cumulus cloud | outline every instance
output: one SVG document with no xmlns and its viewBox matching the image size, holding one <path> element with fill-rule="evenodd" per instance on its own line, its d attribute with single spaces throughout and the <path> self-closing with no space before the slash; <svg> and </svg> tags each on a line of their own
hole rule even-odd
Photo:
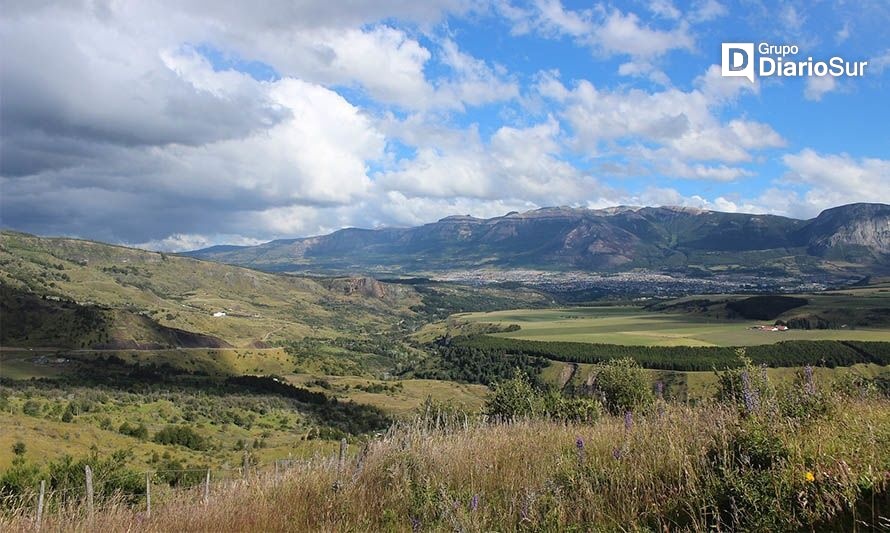
<svg viewBox="0 0 890 533">
<path fill-rule="evenodd" d="M 857 202 L 890 202 L 890 190 L 887 186 L 890 181 L 890 160 L 875 158 L 855 158 L 847 154 L 821 154 L 808 148 L 794 154 L 786 154 L 782 159 L 788 170 L 781 180 L 786 185 L 807 185 L 808 189 L 801 199 L 796 211 L 806 211 L 811 213 L 841 204 Z"/>
<path fill-rule="evenodd" d="M 749 174 L 741 169 L 723 166 L 711 167 L 686 164 L 690 161 L 710 161 L 722 163 L 743 163 L 751 160 L 753 151 L 784 146 L 784 140 L 769 124 L 738 118 L 723 123 L 716 112 L 744 91 L 756 91 L 758 87 L 720 78 L 714 73 L 720 70 L 714 65 L 697 82 L 698 87 L 689 91 L 670 88 L 655 93 L 637 89 L 625 90 L 600 89 L 584 79 L 568 90 L 552 76 L 544 76 L 539 83 L 540 92 L 564 104 L 563 117 L 572 127 L 576 147 L 593 156 L 610 149 L 611 142 L 630 141 L 638 146 L 634 152 L 660 164 L 661 169 L 677 177 L 729 180 Z M 646 143 L 657 145 L 656 149 L 641 147 Z"/>
<path fill-rule="evenodd" d="M 578 10 L 565 9 L 560 0 L 536 0 L 530 8 L 519 8 L 503 1 L 497 4 L 498 8 L 512 23 L 514 33 L 526 33 L 533 31 L 549 36 L 566 36 L 574 39 L 578 44 L 590 47 L 597 53 L 609 56 L 616 55 L 647 59 L 654 58 L 672 50 L 684 49 L 690 50 L 695 46 L 686 21 L 681 21 L 676 27 L 669 29 L 654 28 L 642 21 L 637 14 L 598 6 L 594 9 Z M 659 1 L 650 5 L 651 9 L 662 14 L 672 15 L 679 12 L 668 2 Z"/>
<path fill-rule="evenodd" d="M 394 169 L 377 176 L 376 185 L 387 192 L 398 191 L 406 198 L 444 198 L 458 197 L 468 199 L 500 200 L 539 205 L 567 203 L 577 203 L 579 199 L 605 193 L 607 189 L 596 180 L 560 158 L 562 149 L 558 139 L 561 132 L 559 123 L 552 116 L 545 122 L 524 128 L 500 127 L 487 143 L 481 140 L 475 130 L 467 130 L 457 139 L 447 139 L 434 145 L 422 146 L 415 157 L 398 162 Z M 441 137 L 434 132 L 438 127 L 414 120 L 399 127 L 406 139 L 436 139 Z"/>
<path fill-rule="evenodd" d="M 881 180 L 887 181 L 887 161 L 802 151 L 783 158 L 789 172 L 758 195 L 732 194 L 729 186 L 753 175 L 753 164 L 787 143 L 770 124 L 735 109 L 745 98 L 757 99 L 762 87 L 739 78 L 723 78 L 715 65 L 691 79 L 672 80 L 664 70 L 677 56 L 700 54 L 695 40 L 703 22 L 724 16 L 728 10 L 719 0 L 653 0 L 636 4 L 636 12 L 601 4 L 585 9 L 568 8 L 559 0 L 477 2 L 473 0 L 358 0 L 345 9 L 338 2 L 272 0 L 259 9 L 244 4 L 203 0 L 143 2 L 28 2 L 6 1 L 0 29 L 3 45 L 0 66 L 0 214 L 4 225 L 44 234 L 64 234 L 170 250 L 324 233 L 346 226 L 415 225 L 456 213 L 488 216 L 558 204 L 599 207 L 621 204 L 676 204 L 728 210 L 764 210 L 795 215 L 837 201 L 882 197 Z M 522 53 L 477 56 L 475 42 L 462 40 L 465 31 L 502 27 L 489 18 L 500 16 L 513 35 L 579 48 L 591 65 L 617 69 L 618 77 L 526 69 Z M 817 98 L 835 87 L 812 87 L 809 95 Z M 871 59 L 873 68 L 881 70 L 886 54 Z M 820 174 L 827 167 L 844 181 Z"/>
<path fill-rule="evenodd" d="M 836 90 L 839 85 L 836 78 L 832 76 L 811 76 L 806 78 L 804 93 L 805 99 L 813 101 L 820 101 L 825 94 Z"/>
</svg>

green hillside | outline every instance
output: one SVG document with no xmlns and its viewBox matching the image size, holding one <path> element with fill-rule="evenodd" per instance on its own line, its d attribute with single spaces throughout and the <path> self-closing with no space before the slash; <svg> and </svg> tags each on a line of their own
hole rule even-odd
<svg viewBox="0 0 890 533">
<path fill-rule="evenodd" d="M 329 281 L 268 274 L 237 267 L 75 239 L 46 239 L 18 233 L 3 232 L 0 247 L 0 282 L 4 316 L 2 345 L 84 347 L 101 345 L 127 347 L 138 345 L 150 347 L 178 345 L 225 346 L 248 346 L 307 336 L 332 336 L 343 330 L 358 332 L 381 331 L 413 315 L 410 307 L 422 303 L 416 292 L 402 285 L 387 285 L 374 297 L 349 292 L 341 285 Z M 31 321 L 43 314 L 53 332 L 47 333 L 43 327 L 23 338 L 20 320 Z M 178 338 L 174 330 L 198 333 L 218 340 Z"/>
</svg>

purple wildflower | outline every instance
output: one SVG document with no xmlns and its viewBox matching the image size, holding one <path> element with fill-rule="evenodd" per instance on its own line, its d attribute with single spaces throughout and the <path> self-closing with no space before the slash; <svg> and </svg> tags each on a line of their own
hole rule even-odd
<svg viewBox="0 0 890 533">
<path fill-rule="evenodd" d="M 410 519 L 412 527 L 412 532 L 417 532 L 421 531 L 421 521 L 417 518 L 411 515 Z"/>
<path fill-rule="evenodd" d="M 479 495 L 475 493 L 470 502 L 470 508 L 473 512 L 477 511 L 479 503 Z"/>
<path fill-rule="evenodd" d="M 663 398 L 664 388 L 664 384 L 662 381 L 658 381 L 657 383 L 656 381 L 656 394 L 658 399 L 662 399 Z"/>
<path fill-rule="evenodd" d="M 585 452 L 584 447 L 585 447 L 585 443 L 582 437 L 578 436 L 575 443 L 577 451 L 579 465 L 584 463 Z"/>
<path fill-rule="evenodd" d="M 612 454 L 613 458 L 617 460 L 620 460 L 622 455 L 621 449 L 617 447 L 613 449 Z"/>
<path fill-rule="evenodd" d="M 804 367 L 805 389 L 806 393 L 810 395 L 815 394 L 815 386 L 813 376 L 813 370 L 812 366 L 808 365 Z"/>
<path fill-rule="evenodd" d="M 632 430 L 633 426 L 633 417 L 632 412 L 629 410 L 625 412 L 624 418 L 624 422 L 625 430 L 628 431 Z"/>
</svg>

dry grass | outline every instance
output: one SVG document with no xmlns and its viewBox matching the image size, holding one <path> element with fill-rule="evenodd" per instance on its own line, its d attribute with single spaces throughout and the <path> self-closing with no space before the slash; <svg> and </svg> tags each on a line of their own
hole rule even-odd
<svg viewBox="0 0 890 533">
<path fill-rule="evenodd" d="M 510 424 L 459 423 L 445 431 L 417 423 L 397 428 L 353 454 L 340 469 L 335 458 L 314 459 L 278 476 L 270 475 L 213 486 L 210 504 L 203 504 L 200 490 L 185 491 L 156 505 L 149 519 L 142 508 L 117 502 L 102 506 L 91 521 L 81 506 L 52 511 L 44 519 L 44 531 L 381 531 L 444 530 L 471 531 L 658 530 L 755 529 L 792 530 L 816 528 L 849 529 L 856 524 L 877 524 L 887 512 L 887 487 L 890 482 L 890 403 L 886 400 L 840 400 L 831 415 L 802 423 L 772 416 L 744 417 L 731 407 L 663 405 L 644 416 L 637 414 L 629 430 L 624 419 L 607 417 L 589 426 L 542 421 L 522 421 Z M 0 519 L 0 531 L 33 531 L 33 504 Z M 769 465 L 757 464 L 764 452 L 772 461 Z"/>
</svg>

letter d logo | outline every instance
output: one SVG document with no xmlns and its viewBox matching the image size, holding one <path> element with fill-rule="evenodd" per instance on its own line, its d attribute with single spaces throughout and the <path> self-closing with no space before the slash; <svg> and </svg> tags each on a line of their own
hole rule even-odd
<svg viewBox="0 0 890 533">
<path fill-rule="evenodd" d="M 754 43 L 722 43 L 722 76 L 727 77 L 747 77 L 753 84 L 754 80 Z"/>
</svg>

